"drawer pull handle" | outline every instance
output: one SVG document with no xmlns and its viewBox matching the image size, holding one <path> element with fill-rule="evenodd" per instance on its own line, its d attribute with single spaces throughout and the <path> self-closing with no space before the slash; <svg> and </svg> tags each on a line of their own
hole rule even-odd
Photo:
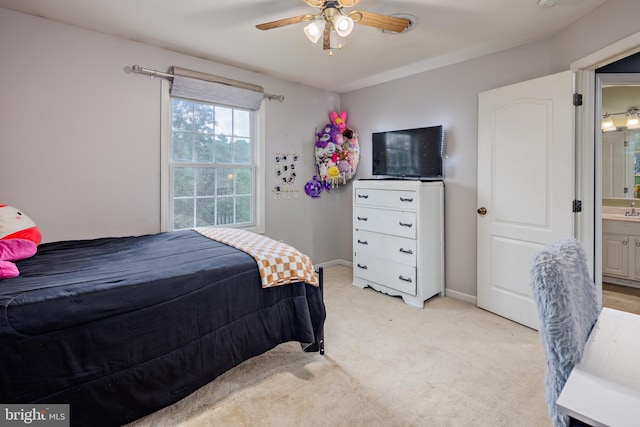
<svg viewBox="0 0 640 427">
<path fill-rule="evenodd" d="M 404 223 L 400 221 L 399 220 L 399 225 L 405 227 L 412 227 L 413 224 L 411 223 Z"/>
<path fill-rule="evenodd" d="M 368 245 L 368 241 L 363 241 L 358 239 L 357 242 L 357 243 L 365 245 Z"/>
<path fill-rule="evenodd" d="M 369 196 L 366 194 L 358 194 L 357 196 L 358 198 L 362 198 L 367 199 Z"/>
<path fill-rule="evenodd" d="M 357 266 L 359 268 L 366 270 L 368 269 L 366 265 L 362 265 L 358 263 Z"/>
<path fill-rule="evenodd" d="M 406 198 L 400 197 L 400 201 L 405 202 L 413 202 L 413 198 Z"/>
<path fill-rule="evenodd" d="M 412 279 L 410 278 L 405 278 L 404 276 L 400 275 L 399 278 L 400 280 L 411 283 L 412 281 Z"/>
<path fill-rule="evenodd" d="M 368 219 L 368 217 L 359 217 L 358 215 L 357 219 L 361 221 L 367 221 Z"/>
<path fill-rule="evenodd" d="M 398 250 L 402 253 L 409 254 L 413 254 L 412 250 L 407 250 L 403 248 L 401 248 Z"/>
</svg>

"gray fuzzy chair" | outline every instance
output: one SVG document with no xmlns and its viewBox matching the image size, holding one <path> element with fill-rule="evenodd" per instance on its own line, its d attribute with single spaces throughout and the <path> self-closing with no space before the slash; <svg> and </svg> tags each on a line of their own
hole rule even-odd
<svg viewBox="0 0 640 427">
<path fill-rule="evenodd" d="M 599 308 L 594 281 L 589 276 L 585 252 L 581 243 L 574 239 L 565 239 L 553 243 L 540 250 L 534 257 L 531 264 L 532 287 L 536 302 L 540 321 L 540 337 L 543 344 L 547 362 L 545 378 L 546 391 L 545 395 L 551 419 L 554 427 L 564 427 L 568 425 L 568 417 L 557 411 L 555 403 L 572 369 L 582 358 L 584 347 L 590 332 L 599 314 Z"/>
</svg>

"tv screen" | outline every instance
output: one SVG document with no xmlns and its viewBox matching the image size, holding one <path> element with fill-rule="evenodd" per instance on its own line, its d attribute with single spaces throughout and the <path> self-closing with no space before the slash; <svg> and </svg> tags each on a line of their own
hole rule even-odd
<svg viewBox="0 0 640 427">
<path fill-rule="evenodd" d="M 382 132 L 372 134 L 372 152 L 373 156 L 372 169 L 372 175 L 379 176 L 418 178 L 439 178 L 443 177 L 444 132 L 443 127 L 439 125 L 430 127 Z"/>
</svg>

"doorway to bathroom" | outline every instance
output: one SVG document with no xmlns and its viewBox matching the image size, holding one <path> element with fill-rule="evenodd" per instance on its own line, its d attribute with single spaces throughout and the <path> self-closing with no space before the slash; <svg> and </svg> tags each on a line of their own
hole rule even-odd
<svg viewBox="0 0 640 427">
<path fill-rule="evenodd" d="M 640 54 L 636 54 L 612 63 L 596 70 L 596 116 L 602 120 L 596 122 L 596 154 L 596 176 L 600 178 L 596 193 L 602 204 L 600 229 L 601 257 L 602 302 L 603 306 L 640 314 L 640 116 Z"/>
</svg>

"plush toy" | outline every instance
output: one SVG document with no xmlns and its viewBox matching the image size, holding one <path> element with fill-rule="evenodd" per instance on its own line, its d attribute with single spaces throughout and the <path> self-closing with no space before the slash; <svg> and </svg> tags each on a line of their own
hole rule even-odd
<svg viewBox="0 0 640 427">
<path fill-rule="evenodd" d="M 333 112 L 331 112 L 330 115 L 331 122 L 337 126 L 338 126 L 339 131 L 342 132 L 346 127 L 346 112 L 343 111 L 339 113 Z"/>
<path fill-rule="evenodd" d="M 29 240 L 33 241 L 36 245 L 40 244 L 42 237 L 40 232 L 33 220 L 23 213 L 14 207 L 3 204 L 0 204 L 0 239 L 11 239 L 16 238 Z"/>
<path fill-rule="evenodd" d="M 321 132 L 317 133 L 316 138 L 316 147 L 322 148 L 326 147 L 330 143 L 336 143 L 336 136 L 340 133 L 337 125 L 329 123 L 325 125 Z"/>
<path fill-rule="evenodd" d="M 321 191 L 330 189 L 346 183 L 353 178 L 356 172 L 360 154 L 357 133 L 347 127 L 345 111 L 339 113 L 333 112 L 329 113 L 330 123 L 325 124 L 316 134 L 315 147 L 315 156 L 318 175 L 308 182 L 305 191 L 310 197 L 315 198 L 320 196 Z M 323 189 L 319 189 L 317 182 L 321 182 L 324 185 Z"/>
<path fill-rule="evenodd" d="M 323 189 L 322 184 L 317 178 L 317 176 L 314 176 L 312 180 L 308 181 L 305 186 L 305 190 L 306 194 L 313 198 L 318 198 Z"/>
<path fill-rule="evenodd" d="M 37 252 L 37 246 L 33 241 L 24 239 L 0 239 L 0 279 L 12 278 L 19 275 L 19 270 L 13 261 L 15 261 L 31 257 Z"/>
<path fill-rule="evenodd" d="M 317 160 L 318 159 L 323 160 L 328 157 L 331 157 L 334 152 L 335 152 L 336 148 L 335 144 L 331 142 L 330 142 L 323 147 L 316 147 L 315 152 Z"/>
<path fill-rule="evenodd" d="M 19 270 L 13 262 L 33 256 L 36 252 L 37 246 L 42 240 L 41 234 L 35 223 L 26 215 L 14 207 L 6 205 L 0 205 L 0 279 L 11 278 L 19 275 Z"/>
</svg>

